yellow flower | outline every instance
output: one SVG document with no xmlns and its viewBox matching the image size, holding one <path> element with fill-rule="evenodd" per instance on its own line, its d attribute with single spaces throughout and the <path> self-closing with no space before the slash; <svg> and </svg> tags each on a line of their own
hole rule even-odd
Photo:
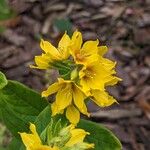
<svg viewBox="0 0 150 150">
<path fill-rule="evenodd" d="M 19 133 L 26 148 L 26 150 L 59 150 L 59 148 L 55 147 L 51 147 L 47 145 L 43 145 L 38 134 L 36 130 L 36 128 L 34 124 L 30 124 L 30 128 L 31 134 L 25 133 Z"/>
<path fill-rule="evenodd" d="M 75 127 L 71 125 L 70 128 L 71 137 L 67 143 L 64 145 L 67 147 L 71 147 L 75 146 L 79 148 L 80 149 L 81 148 L 85 149 L 94 148 L 94 144 L 90 144 L 83 142 L 84 139 L 86 135 L 89 135 L 90 133 L 83 130 L 84 129 L 73 128 Z"/>
<path fill-rule="evenodd" d="M 86 104 L 85 106 L 84 100 L 86 96 L 85 95 L 81 90 L 74 82 L 69 80 L 65 80 L 59 77 L 58 82 L 57 82 L 48 87 L 48 89 L 47 90 L 42 92 L 42 96 L 45 97 L 46 97 L 57 92 L 56 96 L 56 100 L 55 101 L 52 105 L 52 114 L 53 116 L 59 113 L 62 113 L 65 108 L 66 110 L 66 116 L 72 124 L 76 124 L 79 122 L 80 116 L 80 112 L 88 116 L 89 116 L 89 113 L 87 111 Z"/>
<path fill-rule="evenodd" d="M 113 70 L 109 70 L 105 68 L 105 66 L 99 61 L 98 61 L 88 64 L 81 69 L 79 73 L 80 83 L 81 87 L 82 85 L 82 90 L 86 93 L 92 89 L 96 89 L 104 91 L 105 89 L 105 85 L 108 84 L 106 85 L 116 84 L 117 81 L 118 83 L 118 78 L 113 75 L 114 73 L 114 71 Z"/>
<path fill-rule="evenodd" d="M 32 68 L 45 69 L 51 68 L 51 63 L 55 62 L 53 61 L 58 61 L 67 59 L 69 56 L 69 54 L 70 56 L 68 47 L 70 44 L 70 40 L 69 36 L 65 33 L 61 39 L 58 45 L 58 48 L 55 48 L 52 44 L 47 41 L 41 40 L 40 45 L 41 49 L 45 52 L 40 56 L 36 56 L 35 58 L 35 62 L 36 66 L 31 66 L 33 65 L 29 66 Z"/>
<path fill-rule="evenodd" d="M 82 64 L 87 65 L 85 64 L 90 63 L 96 60 L 98 60 L 98 46 L 99 42 L 98 40 L 94 41 L 88 41 L 83 44 L 83 47 L 82 45 L 83 41 L 82 40 L 82 34 L 80 32 L 76 31 L 73 34 L 72 38 L 71 39 L 71 45 L 69 46 L 70 48 L 70 52 L 74 59 L 77 64 Z"/>
</svg>

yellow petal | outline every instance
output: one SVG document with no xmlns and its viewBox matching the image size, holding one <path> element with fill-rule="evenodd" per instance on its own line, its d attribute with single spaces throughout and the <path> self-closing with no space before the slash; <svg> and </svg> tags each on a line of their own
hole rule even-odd
<svg viewBox="0 0 150 150">
<path fill-rule="evenodd" d="M 45 54 L 40 55 L 42 56 L 35 56 L 35 63 L 39 69 L 47 69 L 51 67 L 50 62 L 52 61 L 50 57 L 49 57 Z"/>
<path fill-rule="evenodd" d="M 42 97 L 47 97 L 52 94 L 56 93 L 59 89 L 60 87 L 61 89 L 61 85 L 57 82 L 49 86 L 47 90 L 42 92 Z"/>
<path fill-rule="evenodd" d="M 92 89 L 97 89 L 104 90 L 104 86 L 105 84 L 104 85 L 105 81 L 102 80 L 103 78 L 97 79 L 99 78 L 94 78 L 96 79 L 92 78 L 88 80 L 87 81 L 87 85 Z M 87 90 L 87 92 L 88 92 L 88 91 Z M 101 80 L 100 80 L 100 79 L 101 79 Z"/>
<path fill-rule="evenodd" d="M 110 76 L 112 77 L 109 77 L 105 85 L 108 86 L 112 86 L 116 84 L 120 81 L 122 81 L 122 79 L 114 76 Z"/>
<path fill-rule="evenodd" d="M 83 107 L 85 96 L 83 92 L 75 85 L 73 89 L 73 94 L 74 104 L 80 109 Z"/>
<path fill-rule="evenodd" d="M 107 93 L 108 92 L 97 90 L 92 90 L 92 94 L 93 98 L 92 100 L 98 105 L 102 107 L 110 106 L 111 105 L 116 102 L 117 102 L 114 98 Z"/>
<path fill-rule="evenodd" d="M 85 55 L 90 55 L 97 54 L 98 50 L 98 46 L 99 42 L 98 40 L 94 41 L 88 41 L 84 43 L 82 49 L 81 48 L 81 53 Z"/>
<path fill-rule="evenodd" d="M 41 145 L 41 141 L 39 136 L 38 135 L 36 131 L 36 128 L 34 124 L 30 124 L 30 129 L 32 133 L 30 134 L 24 133 L 26 132 L 22 133 L 19 133 L 25 146 L 26 146 L 26 148 L 30 150 L 30 147 L 34 147 L 36 145 Z"/>
<path fill-rule="evenodd" d="M 71 47 L 70 45 L 71 50 L 73 53 L 77 53 L 80 49 L 83 41 L 82 40 L 82 34 L 80 32 L 76 31 L 73 33 L 73 35 L 71 41 Z"/>
<path fill-rule="evenodd" d="M 69 36 L 65 33 L 64 34 L 61 39 L 58 45 L 58 47 L 68 47 L 69 46 L 71 41 Z"/>
<path fill-rule="evenodd" d="M 99 56 L 96 54 L 94 54 L 90 56 L 85 58 L 85 61 L 84 59 L 83 63 L 85 66 L 91 63 L 99 60 Z"/>
<path fill-rule="evenodd" d="M 80 80 L 80 84 L 82 87 L 82 89 L 87 96 L 88 96 L 90 89 L 90 87 L 88 83 L 87 84 L 87 80 L 88 79 L 84 78 Z"/>
<path fill-rule="evenodd" d="M 57 106 L 56 102 L 54 102 L 51 104 L 52 116 L 55 116 L 57 114 L 63 114 L 64 112 L 64 110 L 59 110 L 58 106 Z"/>
<path fill-rule="evenodd" d="M 51 105 L 52 112 L 52 116 L 54 116 L 60 112 L 58 109 L 58 105 L 57 107 L 56 102 L 53 102 Z"/>
<path fill-rule="evenodd" d="M 58 45 L 59 53 L 60 51 L 62 59 L 67 59 L 69 56 L 69 51 L 68 47 L 70 46 L 70 41 L 71 43 L 70 37 L 65 33 L 61 39 Z"/>
<path fill-rule="evenodd" d="M 65 80 L 62 78 L 58 78 L 59 85 L 60 84 L 67 83 L 71 83 L 73 81 L 69 80 Z"/>
<path fill-rule="evenodd" d="M 108 49 L 107 46 L 99 46 L 98 49 L 98 53 L 101 57 L 102 56 L 106 53 L 107 53 Z"/>
<path fill-rule="evenodd" d="M 71 131 L 71 136 L 70 140 L 66 143 L 66 146 L 70 147 L 74 145 L 75 144 L 82 142 L 83 142 L 84 139 L 87 134 L 88 134 L 90 133 L 86 132 L 82 129 L 74 129 L 72 130 Z"/>
<path fill-rule="evenodd" d="M 106 58 L 104 58 L 100 56 L 99 59 L 99 60 L 101 63 L 106 69 L 111 71 L 116 65 L 116 62 L 114 62 Z"/>
<path fill-rule="evenodd" d="M 77 57 L 75 59 L 76 64 L 83 64 L 84 66 L 87 66 L 89 64 L 93 63 L 94 62 L 99 60 L 99 55 L 98 54 L 88 55 L 86 56 L 86 53 L 85 56 L 84 55 L 83 56 L 80 54 L 81 56 L 80 57 Z M 80 57 L 82 57 L 80 58 Z"/>
<path fill-rule="evenodd" d="M 57 93 L 56 96 L 56 103 L 58 107 L 59 110 L 63 110 L 64 109 L 71 104 L 72 100 L 72 90 L 71 92 L 72 88 L 71 90 L 71 84 L 69 83 L 70 84 L 66 84 L 66 86 L 61 88 Z"/>
<path fill-rule="evenodd" d="M 79 122 L 80 116 L 80 114 L 78 110 L 72 105 L 70 106 L 68 106 L 66 112 L 66 116 L 67 118 L 71 123 L 75 125 Z"/>
<path fill-rule="evenodd" d="M 86 97 L 82 91 L 76 86 L 77 87 L 72 88 L 74 89 L 73 94 L 74 104 L 76 105 L 80 112 L 88 116 L 89 116 L 89 113 L 87 111 L 86 104 L 85 106 L 84 100 Z"/>
<path fill-rule="evenodd" d="M 89 118 L 90 116 L 90 115 L 87 110 L 87 108 L 85 104 L 86 103 L 84 103 L 82 108 L 80 109 L 79 109 L 82 114 L 83 112 L 83 114 L 88 116 Z"/>
<path fill-rule="evenodd" d="M 47 41 L 41 40 L 40 45 L 41 49 L 44 51 L 46 52 L 44 53 L 48 53 L 55 59 L 59 59 L 60 57 L 60 55 L 58 51 L 52 44 Z"/>
</svg>

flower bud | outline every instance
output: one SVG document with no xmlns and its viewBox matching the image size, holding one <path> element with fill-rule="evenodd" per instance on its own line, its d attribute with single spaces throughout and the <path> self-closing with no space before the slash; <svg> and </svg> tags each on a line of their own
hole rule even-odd
<svg viewBox="0 0 150 150">
<path fill-rule="evenodd" d="M 76 67 L 71 73 L 71 80 L 73 80 L 77 78 L 78 76 L 78 71 Z"/>
</svg>

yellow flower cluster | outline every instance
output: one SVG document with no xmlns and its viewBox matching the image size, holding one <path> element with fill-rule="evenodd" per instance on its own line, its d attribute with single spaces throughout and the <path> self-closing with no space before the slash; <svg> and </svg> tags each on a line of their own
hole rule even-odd
<svg viewBox="0 0 150 150">
<path fill-rule="evenodd" d="M 94 148 L 94 144 L 90 144 L 83 142 L 84 139 L 87 134 L 90 134 L 82 129 L 73 128 L 75 127 L 72 125 L 70 125 L 60 131 L 63 132 L 59 134 L 61 134 L 64 133 L 63 138 L 65 138 L 64 134 L 65 135 L 66 133 L 71 135 L 70 136 L 66 142 L 63 146 L 59 146 L 57 145 L 58 139 L 57 142 L 52 145 L 48 145 L 46 142 L 46 145 L 43 145 L 41 140 L 36 130 L 36 128 L 34 124 L 30 124 L 30 129 L 31 133 L 20 133 L 21 138 L 27 150 L 74 150 L 75 148 L 79 150 L 81 149 L 83 150 L 91 148 Z M 51 140 L 54 140 L 55 136 L 54 138 L 53 136 Z"/>
<path fill-rule="evenodd" d="M 85 103 L 85 99 L 90 99 L 95 102 L 99 106 L 104 107 L 109 106 L 115 102 L 118 102 L 114 98 L 107 93 L 106 88 L 108 86 L 112 86 L 122 79 L 115 76 L 116 72 L 114 70 L 116 63 L 103 57 L 107 50 L 107 46 L 99 46 L 99 40 L 93 41 L 87 41 L 83 43 L 82 35 L 79 31 L 75 31 L 71 38 L 65 33 L 58 44 L 58 48 L 55 48 L 52 44 L 47 41 L 41 40 L 40 46 L 43 51 L 42 55 L 35 57 L 35 66 L 30 66 L 33 68 L 44 69 L 48 69 L 52 68 L 57 69 L 60 73 L 60 75 L 57 82 L 49 86 L 48 89 L 42 92 L 42 97 L 47 97 L 55 93 L 56 93 L 56 99 L 52 105 L 52 114 L 53 116 L 60 113 L 65 113 L 67 118 L 71 123 L 75 125 L 79 122 L 80 118 L 80 113 L 90 116 L 87 110 L 86 104 Z"/>
</svg>

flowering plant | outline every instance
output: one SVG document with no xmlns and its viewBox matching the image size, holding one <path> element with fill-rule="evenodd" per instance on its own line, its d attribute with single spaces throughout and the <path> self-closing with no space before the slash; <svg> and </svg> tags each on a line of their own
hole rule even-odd
<svg viewBox="0 0 150 150">
<path fill-rule="evenodd" d="M 57 49 L 49 42 L 42 39 L 40 43 L 40 46 L 43 52 L 40 56 L 35 56 L 35 65 L 30 65 L 31 68 L 48 70 L 51 69 L 55 69 L 58 73 L 58 80 L 41 93 L 41 95 L 18 82 L 7 80 L 3 73 L 0 73 L 0 112 L 7 127 L 11 132 L 13 136 L 13 139 L 9 147 L 10 150 L 17 150 L 15 149 L 24 150 L 24 149 L 31 150 L 84 150 L 88 149 L 103 150 L 121 150 L 121 145 L 118 139 L 106 128 L 93 122 L 84 120 L 80 118 L 80 113 L 90 117 L 86 103 L 91 100 L 99 106 L 102 107 L 107 107 L 117 102 L 113 97 L 108 94 L 105 87 L 114 85 L 122 79 L 115 76 L 116 74 L 115 70 L 114 70 L 116 63 L 104 57 L 104 55 L 107 51 L 107 46 L 99 46 L 99 41 L 88 41 L 83 44 L 82 35 L 79 31 L 75 31 L 71 38 L 65 32 L 59 43 Z M 47 98 L 53 94 L 55 94 L 53 102 L 49 102 Z"/>
</svg>

